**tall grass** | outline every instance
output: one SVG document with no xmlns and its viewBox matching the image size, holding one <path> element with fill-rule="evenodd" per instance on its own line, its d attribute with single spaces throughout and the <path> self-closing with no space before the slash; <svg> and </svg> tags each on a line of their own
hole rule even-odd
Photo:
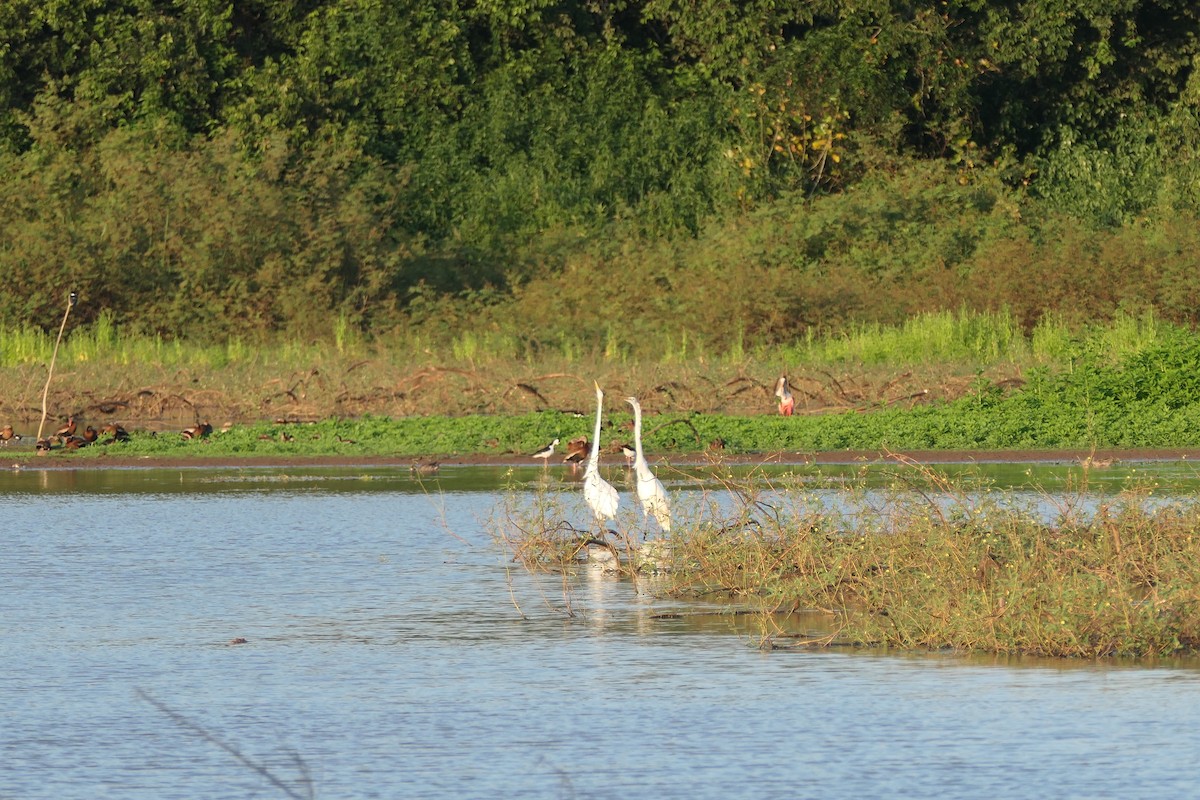
<svg viewBox="0 0 1200 800">
<path fill-rule="evenodd" d="M 1013 317 L 1006 313 L 960 311 L 956 312 L 933 312 L 913 317 L 899 326 L 883 326 L 875 323 L 858 326 L 841 335 L 806 340 L 785 350 L 791 361 L 826 365 L 844 363 L 905 365 L 941 362 L 965 362 L 987 364 L 1005 361 L 1021 361 L 1029 356 L 1030 347 Z"/>
<path fill-rule="evenodd" d="M 815 501 L 805 482 L 765 478 L 761 473 L 721 479 L 735 502 L 720 504 L 698 495 L 692 504 L 726 508 L 726 512 L 696 515 L 672 531 L 668 579 L 654 584 L 658 592 L 678 597 L 734 598 L 769 616 L 781 611 L 823 609 L 835 617 L 838 635 L 802 644 L 848 643 L 875 646 L 1091 658 L 1110 655 L 1157 656 L 1200 651 L 1200 507 L 1192 500 L 1149 504 L 1149 492 L 1133 485 L 1118 497 L 1088 498 L 1085 468 L 1077 493 L 1057 499 L 1059 512 L 1054 519 L 1022 498 L 969 480 L 959 483 L 924 467 L 901 465 L 889 490 L 870 489 L 864 476 L 841 484 L 841 498 Z M 501 540 L 510 554 L 529 569 L 574 570 L 578 562 L 581 532 L 563 522 L 560 509 L 540 499 L 531 513 L 507 508 Z M 777 629 L 771 645 L 790 648 L 798 642 L 791 632 Z M 622 569 L 636 576 L 638 566 L 632 553 Z"/>
<path fill-rule="evenodd" d="M 869 323 L 837 335 L 808 336 L 780 346 L 752 345 L 740 330 L 724 350 L 715 352 L 689 331 L 667 332 L 640 342 L 636 352 L 623 341 L 616 325 L 609 326 L 603 341 L 589 342 L 567 334 L 543 342 L 529 332 L 465 329 L 440 337 L 426 330 L 408 330 L 383 334 L 368 342 L 342 323 L 329 340 L 303 341 L 286 336 L 251 342 L 235 337 L 216 343 L 185 341 L 122 331 L 106 313 L 93 324 L 69 331 L 63 344 L 65 360 L 74 363 L 91 362 L 121 366 L 150 363 L 172 368 L 183 365 L 217 368 L 260 360 L 268 352 L 273 360 L 327 362 L 367 357 L 387 359 L 396 364 L 453 363 L 468 365 L 559 360 L 570 363 L 586 359 L 622 364 L 636 362 L 638 352 L 658 354 L 643 361 L 662 364 L 714 361 L 736 364 L 750 360 L 814 366 L 905 366 L 941 363 L 984 367 L 996 364 L 1066 364 L 1084 347 L 1115 360 L 1157 344 L 1174 328 L 1149 312 L 1139 316 L 1120 314 L 1109 324 L 1082 331 L 1074 331 L 1058 317 L 1046 316 L 1027 337 L 1010 313 L 958 311 L 920 314 L 895 327 Z M 54 338 L 38 327 L 0 328 L 0 368 L 48 362 Z"/>
</svg>

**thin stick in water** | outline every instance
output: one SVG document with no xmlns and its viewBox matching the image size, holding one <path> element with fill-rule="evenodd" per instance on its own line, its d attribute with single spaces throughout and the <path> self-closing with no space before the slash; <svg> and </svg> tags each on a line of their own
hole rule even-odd
<svg viewBox="0 0 1200 800">
<path fill-rule="evenodd" d="M 48 392 L 52 379 L 58 351 L 70 313 L 77 301 L 77 295 L 76 291 L 71 291 L 68 298 L 68 304 L 62 320 L 52 355 L 42 399 L 42 414 L 37 433 L 37 441 L 41 442 L 43 430 L 47 415 L 47 406 Z"/>
</svg>

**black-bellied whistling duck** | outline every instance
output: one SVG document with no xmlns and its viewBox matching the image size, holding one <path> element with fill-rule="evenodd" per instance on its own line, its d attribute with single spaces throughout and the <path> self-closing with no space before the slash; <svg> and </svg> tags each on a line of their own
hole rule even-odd
<svg viewBox="0 0 1200 800">
<path fill-rule="evenodd" d="M 77 429 L 76 419 L 72 416 L 69 416 L 67 424 L 56 431 L 54 435 L 60 438 L 66 438 L 74 435 Z"/>
<path fill-rule="evenodd" d="M 587 457 L 589 450 L 589 443 L 586 436 L 581 436 L 569 441 L 567 445 L 566 455 L 563 459 L 563 463 L 571 463 L 576 464 L 582 461 Z"/>
<path fill-rule="evenodd" d="M 94 443 L 98 437 L 98 433 L 92 425 L 87 425 L 81 437 L 88 443 Z"/>
<path fill-rule="evenodd" d="M 795 403 L 794 399 L 789 389 L 787 375 L 782 375 L 777 382 L 775 391 L 775 395 L 779 400 L 779 413 L 784 416 L 789 416 L 793 415 Z"/>
<path fill-rule="evenodd" d="M 107 438 L 104 443 L 110 443 L 114 441 L 121 442 L 128 441 L 129 435 L 127 431 L 120 424 L 114 423 L 109 423 L 100 430 Z"/>
<path fill-rule="evenodd" d="M 213 431 L 211 424 L 205 422 L 199 423 L 194 427 L 188 428 L 181 432 L 182 437 L 186 440 L 205 438 Z"/>
<path fill-rule="evenodd" d="M 2 428 L 0 428 L 0 444 L 7 446 L 12 439 L 20 440 L 21 436 L 15 433 L 12 425 L 6 425 Z"/>
</svg>

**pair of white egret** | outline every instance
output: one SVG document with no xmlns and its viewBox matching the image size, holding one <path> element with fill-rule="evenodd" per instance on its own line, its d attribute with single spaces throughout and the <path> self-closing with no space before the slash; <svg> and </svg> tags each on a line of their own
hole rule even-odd
<svg viewBox="0 0 1200 800">
<path fill-rule="evenodd" d="M 664 532 L 670 533 L 671 519 L 669 502 L 663 485 L 651 470 L 644 456 L 641 437 L 642 415 L 640 404 L 635 397 L 628 397 L 625 401 L 633 407 L 635 422 L 635 456 L 634 465 L 637 495 L 642 506 L 645 520 L 653 515 Z M 597 410 L 593 437 L 583 483 L 584 497 L 600 526 L 607 520 L 615 519 L 619 503 L 618 491 L 599 475 L 599 445 L 604 394 L 598 384 L 594 382 L 597 401 Z"/>
</svg>

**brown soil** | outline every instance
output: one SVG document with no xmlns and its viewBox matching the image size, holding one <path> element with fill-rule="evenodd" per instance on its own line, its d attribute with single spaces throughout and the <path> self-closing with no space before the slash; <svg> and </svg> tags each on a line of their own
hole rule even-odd
<svg viewBox="0 0 1200 800">
<path fill-rule="evenodd" d="M 66 369 L 57 374 L 49 394 L 47 427 L 53 430 L 70 416 L 97 426 L 113 420 L 131 429 L 180 429 L 200 421 L 240 424 L 277 420 L 300 422 L 371 415 L 389 417 L 484 414 L 520 414 L 550 409 L 590 414 L 594 377 L 611 397 L 638 396 L 648 413 L 701 413 L 747 415 L 775 413 L 774 384 L 779 374 L 773 366 L 656 366 L 629 368 L 611 364 L 575 365 L 571 371 L 531 370 L 523 374 L 521 365 L 480 366 L 477 370 L 426 365 L 398 373 L 377 362 L 361 361 L 313 368 L 276 377 L 181 371 L 165 380 L 143 384 L 118 370 Z M 862 411 L 956 399 L 974 390 L 982 378 L 930 366 L 898 373 L 882 369 L 833 372 L 819 369 L 791 369 L 789 376 L 798 414 Z M 0 422 L 36 429 L 41 417 L 42 369 L 31 366 L 0 371 Z M 1021 378 L 1012 370 L 986 375 L 991 384 L 1006 389 L 1021 385 Z"/>
</svg>

